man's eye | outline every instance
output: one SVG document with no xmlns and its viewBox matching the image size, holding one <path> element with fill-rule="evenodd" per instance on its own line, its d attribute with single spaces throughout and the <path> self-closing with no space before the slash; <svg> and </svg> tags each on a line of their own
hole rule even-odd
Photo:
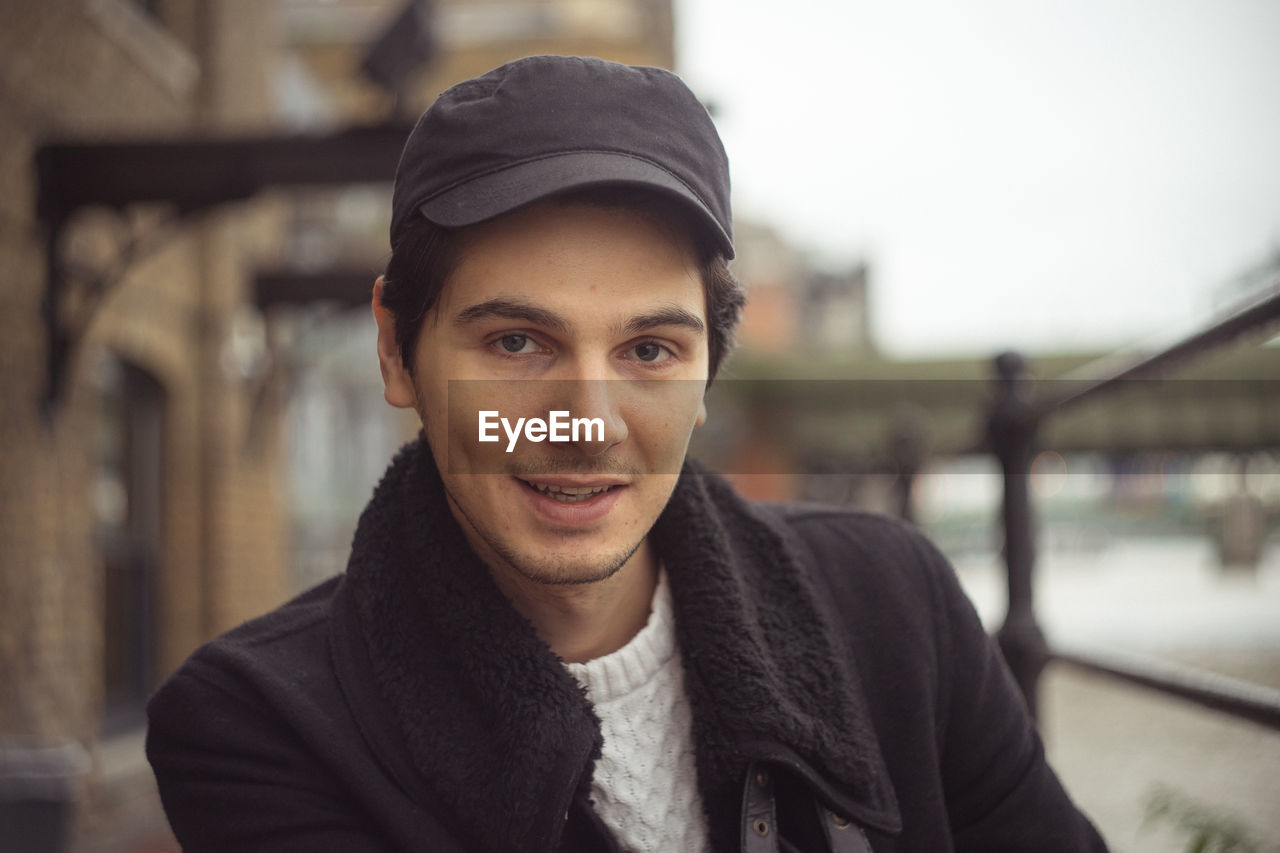
<svg viewBox="0 0 1280 853">
<path fill-rule="evenodd" d="M 658 362 L 666 360 L 670 355 L 666 348 L 659 344 L 652 342 L 646 342 L 637 345 L 634 349 L 637 359 L 646 362 Z"/>
<path fill-rule="evenodd" d="M 517 334 L 504 335 L 500 340 L 501 347 L 507 352 L 514 354 L 522 352 L 530 343 L 528 336 Z"/>
</svg>

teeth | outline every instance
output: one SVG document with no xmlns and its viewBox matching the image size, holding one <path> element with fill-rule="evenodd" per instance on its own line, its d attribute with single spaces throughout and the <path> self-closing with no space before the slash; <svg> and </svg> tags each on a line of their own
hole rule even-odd
<svg viewBox="0 0 1280 853">
<path fill-rule="evenodd" d="M 529 482 L 532 486 L 540 492 L 563 502 L 576 502 L 588 499 L 590 497 L 607 491 L 611 486 L 607 485 L 592 487 L 571 487 Z"/>
</svg>

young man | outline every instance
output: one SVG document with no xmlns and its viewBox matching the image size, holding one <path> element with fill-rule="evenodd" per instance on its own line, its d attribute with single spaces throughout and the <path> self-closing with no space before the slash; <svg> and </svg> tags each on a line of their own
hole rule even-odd
<svg viewBox="0 0 1280 853">
<path fill-rule="evenodd" d="M 199 650 L 152 700 L 148 750 L 174 830 L 187 851 L 895 851 L 1101 851 L 1103 843 L 1058 785 L 1015 687 L 943 558 L 904 524 L 840 510 L 752 505 L 684 459 L 691 433 L 706 417 L 701 395 L 726 355 L 743 296 L 724 266 L 732 252 L 727 159 L 706 112 L 673 74 L 588 59 L 534 56 L 449 89 L 423 117 L 405 147 L 393 198 L 392 259 L 372 295 L 387 402 L 419 412 L 423 435 L 398 455 L 360 520 L 347 573 Z"/>
</svg>

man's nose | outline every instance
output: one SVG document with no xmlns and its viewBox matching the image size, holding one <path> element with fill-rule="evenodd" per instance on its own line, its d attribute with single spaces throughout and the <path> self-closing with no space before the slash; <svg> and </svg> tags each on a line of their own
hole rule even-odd
<svg viewBox="0 0 1280 853">
<path fill-rule="evenodd" d="M 585 429 L 576 429 L 577 439 L 575 445 L 589 455 L 600 455 L 627 439 L 628 429 L 625 413 L 629 382 L 625 380 L 609 379 L 593 377 L 565 381 L 565 402 L 571 418 L 581 422 Z"/>
</svg>

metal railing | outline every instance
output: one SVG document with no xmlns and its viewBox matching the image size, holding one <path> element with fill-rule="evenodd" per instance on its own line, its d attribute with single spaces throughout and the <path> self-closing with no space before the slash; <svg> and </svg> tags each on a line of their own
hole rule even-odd
<svg viewBox="0 0 1280 853">
<path fill-rule="evenodd" d="M 1211 673 L 1160 662 L 1128 660 L 1086 652 L 1050 648 L 1038 623 L 1033 609 L 1035 549 L 1029 475 L 1040 430 L 1051 417 L 1067 409 L 1121 389 L 1126 380 L 1163 377 L 1174 368 L 1248 334 L 1259 334 L 1280 319 L 1280 282 L 1253 301 L 1156 354 L 1135 359 L 1117 366 L 1112 358 L 1086 376 L 1050 394 L 1037 395 L 1024 360 L 1015 353 L 1003 353 L 995 359 L 998 387 L 987 418 L 987 449 L 999 459 L 1003 478 L 1002 518 L 1009 604 L 1004 622 L 995 636 L 1034 716 L 1039 676 L 1047 663 L 1057 661 L 1164 693 L 1280 731 L 1280 691 Z"/>
</svg>

